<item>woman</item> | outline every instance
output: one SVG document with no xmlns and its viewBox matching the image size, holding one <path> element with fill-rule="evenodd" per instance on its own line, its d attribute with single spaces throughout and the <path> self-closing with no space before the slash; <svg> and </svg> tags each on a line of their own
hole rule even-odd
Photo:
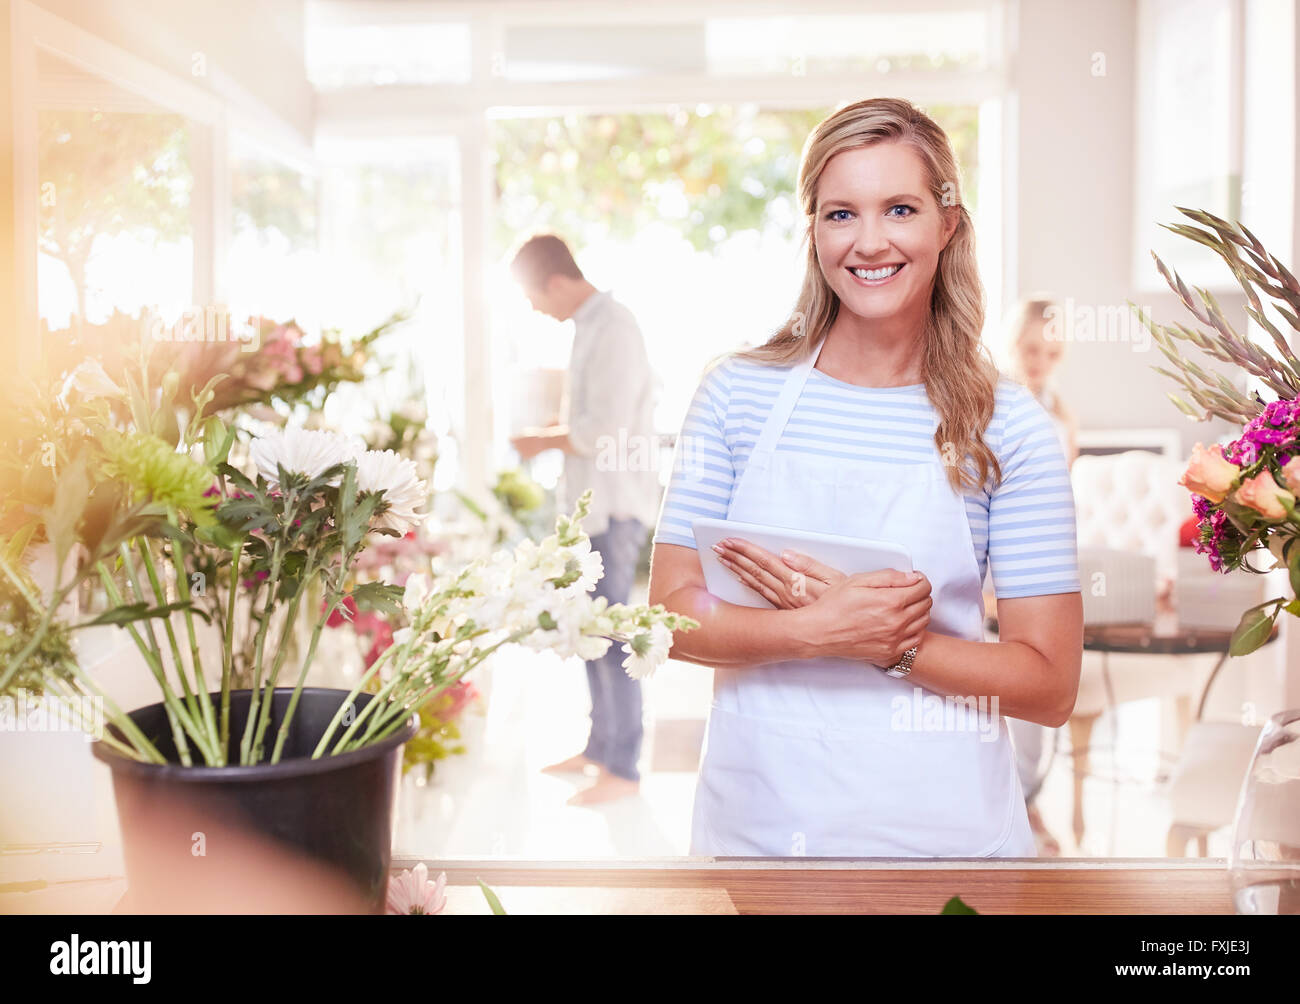
<svg viewBox="0 0 1300 1004">
<path fill-rule="evenodd" d="M 1056 387 L 1055 375 L 1062 361 L 1066 342 L 1063 337 L 1049 337 L 1049 320 L 1063 309 L 1049 296 L 1037 295 L 1023 300 L 1015 314 L 1011 327 L 1011 360 L 1013 377 L 1032 392 L 1049 415 L 1060 439 L 1069 467 L 1078 456 L 1076 419 L 1061 398 Z"/>
<path fill-rule="evenodd" d="M 806 144 L 798 185 L 809 226 L 808 263 L 795 315 L 765 345 L 730 357 L 706 373 L 688 413 L 653 546 L 650 598 L 701 623 L 674 640 L 673 657 L 715 667 L 714 691 L 692 822 L 692 854 L 782 856 L 1034 856 L 1034 846 L 1002 714 L 1059 726 L 1076 699 L 1083 617 L 1074 552 L 1074 515 L 1064 460 L 1043 409 L 981 356 L 982 299 L 969 216 L 960 201 L 955 160 L 943 130 L 907 101 L 874 98 L 843 107 L 821 123 Z M 702 515 L 892 541 L 908 547 L 917 575 L 886 571 L 847 576 L 789 551 L 777 556 L 739 539 L 719 549 L 737 577 L 772 601 L 775 609 L 744 608 L 717 600 L 706 589 L 690 523 Z M 980 582 L 990 552 L 1002 605 L 999 642 L 983 642 Z M 955 701 L 935 720 L 913 713 L 947 697 L 983 699 L 994 728 L 976 727 Z"/>
</svg>

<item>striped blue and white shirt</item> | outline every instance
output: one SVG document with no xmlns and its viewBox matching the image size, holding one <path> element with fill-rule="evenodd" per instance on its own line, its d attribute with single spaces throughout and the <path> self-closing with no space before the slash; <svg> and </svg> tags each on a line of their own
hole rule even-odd
<svg viewBox="0 0 1300 1004">
<path fill-rule="evenodd" d="M 978 491 L 964 495 L 974 552 L 983 579 L 991 561 L 994 592 L 999 599 L 1080 591 L 1075 510 L 1066 459 L 1049 414 L 1028 389 L 1003 376 L 997 385 L 994 414 L 983 436 L 1001 463 L 1002 481 L 992 492 Z M 698 387 L 681 428 L 673 471 L 660 514 L 653 542 L 696 547 L 690 523 L 701 517 L 726 518 L 732 494 L 791 367 L 767 366 L 731 355 L 708 371 Z M 940 458 L 934 439 L 939 419 L 922 385 L 873 389 L 846 383 L 813 368 L 776 448 L 850 460 L 891 461 L 901 464 L 933 462 Z M 683 444 L 689 444 L 689 470 L 682 459 Z"/>
</svg>

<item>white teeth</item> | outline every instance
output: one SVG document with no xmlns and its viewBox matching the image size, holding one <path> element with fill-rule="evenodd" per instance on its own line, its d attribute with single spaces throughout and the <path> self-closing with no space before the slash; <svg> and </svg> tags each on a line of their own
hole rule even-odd
<svg viewBox="0 0 1300 1004">
<path fill-rule="evenodd" d="M 851 270 L 860 278 L 871 280 L 877 280 L 889 277 L 901 269 L 902 265 L 894 265 L 875 270 L 856 268 Z"/>
</svg>

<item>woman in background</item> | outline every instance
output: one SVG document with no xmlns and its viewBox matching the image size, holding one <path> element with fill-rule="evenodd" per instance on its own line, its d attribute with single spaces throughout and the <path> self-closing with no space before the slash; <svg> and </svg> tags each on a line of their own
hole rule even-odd
<svg viewBox="0 0 1300 1004">
<path fill-rule="evenodd" d="M 1062 361 L 1066 342 L 1060 324 L 1050 324 L 1059 317 L 1062 309 L 1053 298 L 1039 295 L 1022 300 L 1012 320 L 1010 346 L 1012 377 L 1030 390 L 1048 413 L 1056 429 L 1069 465 L 1077 458 L 1077 421 L 1061 399 L 1055 384 L 1055 376 Z"/>
</svg>

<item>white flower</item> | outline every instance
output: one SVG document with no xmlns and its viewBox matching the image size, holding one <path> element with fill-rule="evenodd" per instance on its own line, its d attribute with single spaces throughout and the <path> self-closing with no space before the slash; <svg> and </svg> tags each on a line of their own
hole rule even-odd
<svg viewBox="0 0 1300 1004">
<path fill-rule="evenodd" d="M 383 492 L 387 509 L 373 521 L 373 527 L 391 529 L 403 535 L 424 519 L 427 514 L 416 511 L 427 499 L 427 484 L 419 478 L 415 463 L 390 450 L 378 451 L 365 451 L 358 459 L 357 486 L 360 492 Z"/>
<path fill-rule="evenodd" d="M 420 608 L 432 590 L 432 584 L 430 578 L 425 573 L 413 573 L 408 578 L 405 585 L 403 597 L 403 607 L 408 613 L 412 613 Z"/>
<path fill-rule="evenodd" d="M 313 478 L 332 466 L 356 459 L 360 451 L 359 445 L 348 439 L 333 432 L 295 428 L 273 431 L 257 438 L 250 445 L 249 453 L 259 472 L 269 484 L 279 484 L 278 465 L 288 472 Z M 331 483 L 338 484 L 337 476 Z"/>
<path fill-rule="evenodd" d="M 586 554 L 575 554 L 579 563 L 580 575 L 573 587 L 585 593 L 590 592 L 594 589 L 604 573 L 602 556 L 599 551 L 588 550 Z"/>
<path fill-rule="evenodd" d="M 60 403 L 67 407 L 71 396 L 75 393 L 81 401 L 86 401 L 101 397 L 123 396 L 124 392 L 107 374 L 97 360 L 92 358 L 84 361 L 69 374 L 64 383 L 59 396 Z"/>
<path fill-rule="evenodd" d="M 633 637 L 632 641 L 623 645 L 623 650 L 629 657 L 622 664 L 628 675 L 635 679 L 649 678 L 660 664 L 666 660 L 672 643 L 672 631 L 662 624 L 656 622 L 650 629 L 648 634 L 644 631 Z"/>
</svg>

